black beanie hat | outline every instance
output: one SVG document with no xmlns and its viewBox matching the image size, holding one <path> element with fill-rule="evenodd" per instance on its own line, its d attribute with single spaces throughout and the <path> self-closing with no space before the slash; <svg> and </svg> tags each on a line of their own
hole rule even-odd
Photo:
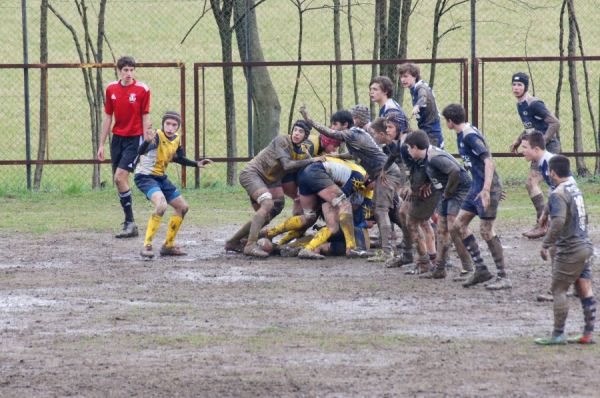
<svg viewBox="0 0 600 398">
<path fill-rule="evenodd" d="M 297 126 L 301 128 L 305 131 L 305 139 L 308 138 L 312 128 L 306 121 L 302 120 L 297 120 L 294 124 L 292 128 L 292 131 Z"/>
<path fill-rule="evenodd" d="M 519 82 L 523 84 L 526 92 L 528 90 L 529 82 L 529 77 L 526 73 L 522 72 L 516 72 L 512 77 L 512 82 Z"/>
<path fill-rule="evenodd" d="M 162 122 L 161 126 L 164 131 L 164 124 L 165 120 L 170 119 L 176 120 L 178 123 L 178 129 L 181 125 L 181 117 L 179 113 L 175 111 L 166 111 L 162 118 Z"/>
</svg>

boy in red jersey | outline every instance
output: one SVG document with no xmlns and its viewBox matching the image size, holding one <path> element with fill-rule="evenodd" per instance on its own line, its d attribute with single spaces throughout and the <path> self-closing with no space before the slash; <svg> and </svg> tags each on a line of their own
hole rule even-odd
<svg viewBox="0 0 600 398">
<path fill-rule="evenodd" d="M 106 87 L 105 106 L 105 112 L 97 157 L 101 161 L 105 160 L 104 146 L 112 124 L 114 115 L 113 135 L 110 145 L 110 151 L 112 163 L 113 177 L 125 216 L 122 231 L 117 234 L 116 238 L 123 238 L 134 237 L 138 235 L 138 230 L 133 217 L 131 190 L 129 184 L 129 174 L 133 172 L 138 155 L 138 149 L 143 139 L 143 132 L 149 127 L 150 95 L 150 90 L 148 86 L 134 79 L 136 63 L 132 57 L 126 56 L 121 58 L 116 62 L 120 80 L 111 83 Z"/>
</svg>

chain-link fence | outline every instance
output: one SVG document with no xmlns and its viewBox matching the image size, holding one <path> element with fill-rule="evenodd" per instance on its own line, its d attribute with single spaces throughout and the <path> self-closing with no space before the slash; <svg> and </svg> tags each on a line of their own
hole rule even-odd
<svg viewBox="0 0 600 398">
<path fill-rule="evenodd" d="M 435 0 L 412 1 L 408 15 L 390 8 L 390 0 L 367 1 L 299 0 L 232 0 L 219 2 L 219 9 L 212 9 L 210 0 L 47 0 L 47 62 L 41 50 L 45 0 L 5 0 L 0 3 L 0 33 L 4 41 L 0 51 L 0 63 L 23 63 L 25 47 L 29 63 L 79 63 L 114 62 L 120 55 L 132 55 L 140 62 L 176 62 L 192 69 L 193 64 L 210 62 L 328 60 L 370 60 L 403 58 L 439 60 L 470 56 L 469 2 L 451 1 L 439 10 Z M 559 55 L 560 43 L 567 53 L 568 9 L 564 0 L 525 1 L 476 2 L 477 56 Z M 157 124 L 164 109 L 179 108 L 185 101 L 188 155 L 227 156 L 225 141 L 225 107 L 222 68 L 205 66 L 199 73 L 197 90 L 188 89 L 183 102 L 178 93 L 177 73 L 140 67 L 136 77 L 152 88 L 152 117 Z M 299 79 L 294 64 L 267 67 L 280 107 L 279 131 L 285 133 L 299 103 L 306 102 L 322 122 L 339 106 L 336 85 L 342 76 L 342 105 L 347 108 L 356 102 L 368 103 L 368 82 L 373 73 L 370 65 L 358 63 L 355 72 L 351 64 L 342 64 L 340 72 L 326 62 L 321 65 L 304 65 Z M 479 66 L 479 87 L 469 98 L 479 95 L 479 122 L 495 152 L 506 152 L 509 141 L 521 130 L 510 90 L 510 75 L 517 70 L 531 71 L 537 96 L 543 99 L 551 110 L 555 109 L 558 61 L 497 63 L 484 59 Z M 84 82 L 80 69 L 58 70 L 49 70 L 47 159 L 93 159 L 89 116 Z M 0 69 L 0 100 L 3 122 L 10 125 L 10 139 L 0 145 L 0 161 L 24 159 L 25 133 L 23 68 Z M 247 156 L 249 143 L 248 90 L 243 67 L 236 66 L 233 73 L 237 135 L 235 152 L 239 158 Z M 72 185 L 90 184 L 90 165 L 45 164 L 42 189 L 65 189 Z M 461 93 L 464 78 L 456 65 L 438 63 L 434 87 L 440 108 L 451 102 L 466 103 Z M 596 8 L 593 2 L 576 3 L 576 14 L 582 49 L 588 54 L 598 53 L 598 45 L 593 41 L 600 31 L 594 17 Z M 31 156 L 36 159 L 40 122 L 40 74 L 38 69 L 29 69 Z M 572 149 L 571 93 L 565 70 L 559 112 L 562 123 L 561 133 L 565 149 Z M 585 151 L 595 151 L 593 126 L 584 93 L 582 62 L 577 62 Z M 26 183 L 25 165 L 2 166 L 0 184 L 4 187 L 23 187 Z M 522 159 L 497 157 L 503 179 L 522 179 L 526 171 Z M 224 184 L 227 176 L 225 163 L 219 163 L 203 171 L 202 185 Z M 589 67 L 590 102 L 598 104 L 598 69 L 591 61 Z M 103 27 L 103 56 L 99 60 L 98 27 Z M 169 168 L 173 180 L 180 180 L 182 170 L 178 166 Z M 185 84 L 189 88 L 195 85 L 194 73 L 187 73 Z M 430 80 L 430 64 L 422 63 L 424 80 Z M 453 137 L 445 130 L 449 151 L 455 151 Z M 196 96 L 204 101 L 196 113 L 193 104 Z M 295 82 L 299 80 L 296 103 L 292 106 Z M 102 179 L 108 182 L 108 167 L 101 168 Z M 189 172 L 186 181 L 193 187 L 195 174 Z M 104 84 L 113 79 L 106 69 Z M 589 170 L 594 171 L 593 159 L 587 159 Z M 196 118 L 199 132 L 191 135 Z M 406 94 L 402 105 L 410 110 Z"/>
</svg>

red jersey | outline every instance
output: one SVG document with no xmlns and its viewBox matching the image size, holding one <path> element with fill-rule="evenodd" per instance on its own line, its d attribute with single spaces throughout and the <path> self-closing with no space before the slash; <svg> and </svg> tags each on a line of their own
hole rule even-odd
<svg viewBox="0 0 600 398">
<path fill-rule="evenodd" d="M 134 80 L 132 84 L 124 86 L 118 81 L 111 82 L 106 88 L 105 105 L 105 113 L 109 115 L 114 115 L 115 122 L 111 132 L 120 136 L 141 136 L 143 132 L 142 116 L 149 113 L 150 109 L 150 88 L 145 84 Z"/>
</svg>

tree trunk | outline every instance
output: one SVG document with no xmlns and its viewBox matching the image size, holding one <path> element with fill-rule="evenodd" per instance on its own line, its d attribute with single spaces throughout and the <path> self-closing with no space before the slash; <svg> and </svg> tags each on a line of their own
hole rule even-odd
<svg viewBox="0 0 600 398">
<path fill-rule="evenodd" d="M 252 87 L 253 115 L 253 153 L 257 153 L 265 147 L 279 133 L 281 108 L 279 100 L 268 71 L 267 67 L 252 67 L 251 72 L 250 86 Z M 236 35 L 240 57 L 245 62 L 252 61 L 263 62 L 264 57 L 258 31 L 256 16 L 254 8 L 254 0 L 235 0 L 234 19 L 248 18 L 248 25 L 244 19 L 235 26 Z M 246 50 L 246 34 L 249 42 L 248 52 Z M 250 78 L 245 67 L 244 71 L 246 79 Z M 246 10 L 250 11 L 246 17 Z M 246 27 L 248 27 L 248 32 L 246 33 Z"/>
<path fill-rule="evenodd" d="M 96 68 L 96 86 L 95 90 L 97 107 L 96 108 L 96 123 L 97 129 L 92 132 L 92 156 L 96 155 L 99 145 L 99 139 L 101 132 L 101 128 L 104 111 L 103 112 L 104 96 L 104 90 L 102 78 L 102 68 Z M 97 41 L 95 62 L 99 63 L 103 63 L 103 48 L 105 32 L 105 13 L 107 0 L 100 0 L 98 19 Z M 96 189 L 101 187 L 101 169 L 99 164 L 94 164 L 92 176 L 92 187 Z"/>
<path fill-rule="evenodd" d="M 579 93 L 575 61 L 569 60 L 568 62 L 569 80 L 571 93 L 573 116 L 574 144 L 574 152 L 583 152 L 582 128 L 581 117 L 581 110 L 579 97 Z M 574 20 L 574 9 L 573 0 L 568 0 L 569 18 L 569 30 L 568 53 L 569 56 L 576 56 L 576 32 Z M 590 173 L 586 166 L 584 157 L 576 156 L 576 165 L 577 175 L 582 176 L 586 176 Z"/>
<path fill-rule="evenodd" d="M 383 59 L 389 60 L 397 57 L 397 51 L 399 44 L 400 26 L 401 22 L 400 20 L 402 4 L 402 0 L 390 0 L 387 24 L 387 36 L 385 42 L 384 55 Z M 395 81 L 394 64 L 387 64 L 382 66 L 383 74 L 388 76 Z"/>
<path fill-rule="evenodd" d="M 409 22 L 412 11 L 412 0 L 404 0 L 402 4 L 402 9 L 400 21 L 400 37 L 398 46 L 397 57 L 399 59 L 406 59 L 408 55 L 407 53 L 408 45 L 408 32 Z M 394 81 L 396 81 L 396 91 L 397 95 L 396 96 L 399 103 L 403 104 L 404 89 L 399 85 L 399 81 L 394 74 Z"/>
<path fill-rule="evenodd" d="M 233 77 L 233 71 L 232 67 L 223 67 L 223 78 L 225 109 L 226 141 L 227 153 L 227 157 L 237 157 L 237 141 L 236 126 L 235 103 Z M 222 58 L 222 62 L 232 62 L 232 31 L 230 25 L 234 0 L 224 0 L 222 8 L 219 8 L 220 0 L 211 0 L 212 11 L 218 27 L 221 42 Z M 236 162 L 227 162 L 227 185 L 234 185 L 236 180 Z"/>
<path fill-rule="evenodd" d="M 348 26 L 350 45 L 351 55 L 351 59 L 354 61 L 356 58 L 356 51 L 353 31 L 352 14 L 352 0 L 347 0 L 347 10 Z M 356 65 L 352 65 L 353 92 L 354 94 L 354 104 L 358 104 L 359 102 L 358 88 L 357 77 L 357 69 Z"/>
<path fill-rule="evenodd" d="M 379 27 L 379 54 L 378 59 L 382 60 L 385 59 L 385 53 L 387 46 L 387 27 L 386 23 L 387 19 L 387 0 L 381 0 L 376 2 L 376 6 L 380 6 L 376 11 L 376 18 L 378 18 L 377 23 Z M 380 75 L 384 74 L 385 68 L 381 65 L 380 65 L 378 74 Z"/>
<path fill-rule="evenodd" d="M 555 98 L 555 116 L 560 119 L 559 113 L 560 107 L 562 84 L 564 75 L 564 62 L 561 60 L 559 63 L 558 80 Z M 559 23 L 559 56 L 564 56 L 564 17 L 566 8 L 566 4 L 567 0 L 564 0 L 562 4 L 561 9 Z"/>
<path fill-rule="evenodd" d="M 302 59 L 303 30 L 303 14 L 302 5 L 299 0 L 296 0 L 292 3 L 297 7 L 299 22 L 298 32 L 297 49 L 297 60 L 299 63 Z M 287 131 L 291 131 L 292 122 L 295 111 L 296 102 L 299 86 L 299 82 L 302 71 L 302 68 L 300 64 L 298 64 L 296 74 L 295 84 L 294 87 L 289 114 L 288 121 Z"/>
<path fill-rule="evenodd" d="M 334 22 L 333 20 L 334 40 L 334 44 L 335 60 L 340 62 L 341 58 L 341 49 L 340 16 L 340 0 L 333 0 L 334 5 L 333 10 Z M 336 104 L 337 110 L 344 109 L 343 98 L 343 69 L 341 65 L 336 65 L 335 69 L 336 71 Z"/>
<path fill-rule="evenodd" d="M 385 7 L 384 0 L 376 0 L 375 3 L 374 26 L 372 57 L 374 61 L 379 58 L 378 56 L 380 51 L 381 31 L 382 27 L 381 23 L 381 19 L 379 15 L 381 9 Z M 373 64 L 371 68 L 371 80 L 378 75 L 378 69 L 376 64 Z M 375 108 L 371 102 L 370 111 L 371 109 L 371 120 L 375 120 L 376 112 Z"/>
<path fill-rule="evenodd" d="M 38 147 L 37 160 L 45 160 L 47 143 L 48 127 L 48 99 L 47 95 L 48 75 L 48 71 L 45 67 L 40 70 L 40 95 L 39 128 Z M 42 0 L 40 8 L 40 64 L 48 63 L 48 27 L 47 23 L 48 9 L 48 0 Z M 43 166 L 42 164 L 36 164 L 34 176 L 34 182 L 33 186 L 34 190 L 39 190 L 41 185 Z"/>
</svg>

